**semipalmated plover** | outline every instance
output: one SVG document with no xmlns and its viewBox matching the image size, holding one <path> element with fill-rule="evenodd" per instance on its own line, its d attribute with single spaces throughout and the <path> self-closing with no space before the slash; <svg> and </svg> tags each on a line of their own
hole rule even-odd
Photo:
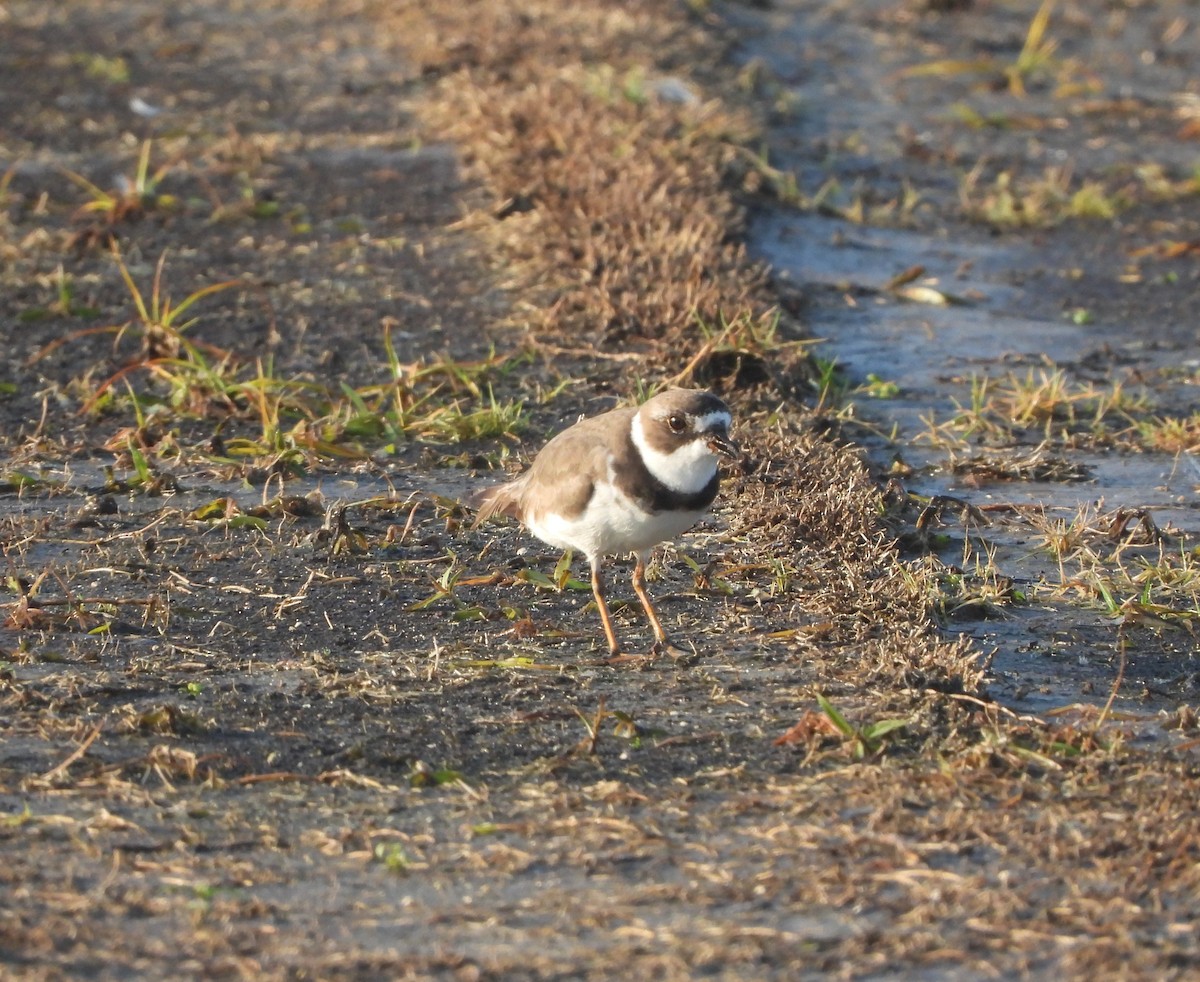
<svg viewBox="0 0 1200 982">
<path fill-rule="evenodd" d="M 711 507 L 719 488 L 718 462 L 721 457 L 737 458 L 741 451 L 728 435 L 733 419 L 726 403 L 704 390 L 674 389 L 659 393 L 638 408 L 620 408 L 577 422 L 551 439 L 534 460 L 530 468 L 513 481 L 480 491 L 471 502 L 478 510 L 473 528 L 497 514 L 515 518 L 540 540 L 556 548 L 582 552 L 590 562 L 592 587 L 611 655 L 621 654 L 605 598 L 602 560 L 607 555 L 634 553 L 636 560 L 631 581 L 656 637 L 653 651 L 672 650 L 645 587 L 645 565 L 653 547 L 686 531 Z"/>
</svg>

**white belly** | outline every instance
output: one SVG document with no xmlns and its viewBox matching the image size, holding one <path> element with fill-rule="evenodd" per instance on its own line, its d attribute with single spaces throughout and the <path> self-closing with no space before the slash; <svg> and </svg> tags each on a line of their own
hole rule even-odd
<svg viewBox="0 0 1200 982">
<path fill-rule="evenodd" d="M 644 552 L 661 542 L 674 538 L 694 525 L 705 512 L 701 511 L 665 511 L 654 514 L 647 513 L 609 484 L 598 484 L 586 510 L 578 517 L 571 519 L 551 513 L 529 517 L 527 524 L 530 532 L 547 544 L 562 549 L 572 549 L 589 557 Z"/>
</svg>

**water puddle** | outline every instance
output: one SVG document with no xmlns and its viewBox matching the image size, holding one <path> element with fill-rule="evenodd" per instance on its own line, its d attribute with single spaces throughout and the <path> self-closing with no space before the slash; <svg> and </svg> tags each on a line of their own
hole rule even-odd
<svg viewBox="0 0 1200 982">
<path fill-rule="evenodd" d="M 987 279 L 987 272 L 1037 262 L 1035 253 L 932 239 L 913 231 L 869 229 L 819 216 L 773 213 L 758 219 L 750 240 L 773 268 L 813 294 L 809 315 L 812 333 L 826 339 L 818 354 L 837 361 L 855 386 L 875 376 L 898 386 L 899 394 L 885 399 L 856 398 L 858 417 L 875 429 L 860 439 L 874 465 L 884 473 L 903 461 L 906 489 L 921 496 L 950 498 L 939 514 L 948 536 L 938 558 L 969 574 L 973 567 L 999 570 L 1024 596 L 1038 595 L 1040 585 L 1062 582 L 1063 572 L 1024 516 L 1033 510 L 1069 523 L 1088 507 L 1098 514 L 1124 509 L 1194 543 L 1197 534 L 1196 471 L 1189 457 L 1076 450 L 1054 458 L 1079 479 L 980 481 L 976 473 L 955 474 L 947 452 L 921 439 L 933 420 L 947 420 L 971 400 L 971 377 L 1086 362 L 1092 353 L 1153 365 L 1155 355 L 1126 330 L 1018 316 L 1019 290 Z M 1042 713 L 1074 703 L 1104 704 L 1120 671 L 1114 618 L 1100 611 L 1057 600 L 999 607 L 988 618 L 952 628 L 968 632 L 991 657 L 990 692 L 1016 711 Z M 1158 712 L 1194 697 L 1197 681 L 1190 635 L 1178 628 L 1164 631 L 1161 643 L 1126 664 L 1116 703 L 1127 711 L 1126 724 L 1139 720 L 1158 729 Z M 944 306 L 902 301 L 886 288 L 893 275 L 915 264 L 925 266 L 924 284 L 969 300 Z M 1029 447 L 1005 448 L 1017 461 L 1034 459 L 1039 450 Z"/>
<path fill-rule="evenodd" d="M 1094 599 L 1073 598 L 1070 570 L 1062 568 L 1045 543 L 1047 521 L 1068 526 L 1082 514 L 1110 521 L 1132 534 L 1136 524 L 1168 532 L 1166 549 L 1191 550 L 1200 540 L 1196 493 L 1200 470 L 1189 455 L 990 445 L 976 439 L 949 449 L 933 427 L 970 407 L 979 380 L 1071 370 L 1073 377 L 1105 384 L 1137 372 L 1152 378 L 1181 362 L 1179 352 L 1157 343 L 1153 325 L 1123 322 L 1100 325 L 1056 309 L 1053 318 L 1035 291 L 1045 286 L 1049 261 L 1034 236 L 1004 238 L 865 226 L 825 215 L 779 210 L 755 216 L 750 232 L 751 249 L 804 295 L 806 328 L 824 342 L 816 351 L 820 358 L 836 360 L 853 387 L 879 380 L 896 386 L 881 399 L 861 390 L 853 395 L 856 418 L 867 425 L 859 442 L 879 472 L 900 474 L 906 491 L 940 502 L 930 539 L 940 559 L 967 578 L 1001 575 L 1016 603 L 966 605 L 951 616 L 949 630 L 968 633 L 989 656 L 989 693 L 1017 712 L 1062 713 L 1082 721 L 1110 699 L 1131 739 L 1162 739 L 1165 716 L 1200 693 L 1200 680 L 1187 621 L 1131 624 L 1123 636 L 1118 615 Z M 890 129 L 910 107 L 899 107 L 886 90 L 889 67 L 876 59 L 869 42 L 822 19 L 788 14 L 749 56 L 762 57 L 791 85 L 791 96 L 804 107 L 796 122 L 773 134 L 772 164 L 803 176 L 814 166 L 808 143 L 831 136 L 823 127 L 867 126 L 888 112 Z M 979 456 L 1013 461 L 1014 474 L 990 476 L 961 462 Z M 843 78 L 830 68 L 833 48 L 849 61 Z"/>
</svg>

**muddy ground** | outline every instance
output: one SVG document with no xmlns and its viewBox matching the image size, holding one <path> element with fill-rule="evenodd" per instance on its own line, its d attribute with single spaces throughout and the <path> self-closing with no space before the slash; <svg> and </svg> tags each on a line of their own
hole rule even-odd
<svg viewBox="0 0 1200 982">
<path fill-rule="evenodd" d="M 1060 567 L 1044 544 L 1049 523 L 1101 531 L 1116 514 L 1144 516 L 1157 525 L 1127 539 L 1135 563 L 1163 545 L 1185 553 L 1196 540 L 1194 434 L 1170 445 L 1152 439 L 1158 421 L 1196 418 L 1195 299 L 1198 271 L 1189 253 L 1196 234 L 1194 106 L 1186 8 L 1167 6 L 1150 15 L 1113 7 L 1098 28 L 1081 6 L 1056 7 L 1040 42 L 1029 41 L 1028 10 L 916 9 L 901 5 L 798 5 L 742 16 L 741 62 L 768 67 L 776 103 L 771 160 L 817 200 L 809 209 L 760 211 L 749 233 L 785 292 L 795 284 L 813 332 L 829 340 L 813 350 L 844 365 L 853 386 L 880 379 L 896 391 L 861 391 L 845 407 L 881 481 L 899 477 L 908 491 L 944 498 L 936 553 L 948 568 L 985 573 L 961 598 L 955 626 L 992 654 L 987 690 L 1012 708 L 1039 713 L 1079 701 L 1104 705 L 1123 667 L 1113 705 L 1138 715 L 1195 700 L 1194 638 L 1190 629 L 1138 632 L 1120 652 L 1113 643 L 1113 616 L 1084 597 L 1103 577 L 1119 603 L 1138 590 L 1065 550 Z M 1027 418 L 1004 420 L 974 386 L 981 379 L 995 392 L 1039 380 L 1059 380 L 1067 399 L 1038 401 L 1032 384 L 1025 387 Z M 1030 601 L 994 610 L 1005 582 Z M 1088 196 L 1110 216 L 1071 217 Z M 1104 412 L 1089 392 L 1122 396 L 1121 408 Z M 1021 48 L 1048 52 L 1017 74 Z M 978 402 L 983 410 L 971 424 L 956 426 Z M 1182 612 L 1195 602 L 1189 589 L 1179 598 Z M 1074 420 L 1070 397 L 1089 408 Z M 906 43 L 886 43 L 898 31 Z"/>
<path fill-rule="evenodd" d="M 0 635 L 0 962 L 12 977 L 520 978 L 1071 977 L 1187 977 L 1200 963 L 1195 714 L 1186 706 L 1154 718 L 1171 736 L 1139 750 L 1120 719 L 1025 717 L 989 700 L 981 650 L 943 630 L 937 563 L 907 537 L 919 509 L 891 504 L 837 419 L 813 413 L 817 371 L 804 356 L 821 290 L 776 283 L 739 247 L 747 210 L 777 207 L 778 187 L 756 151 L 772 130 L 768 102 L 788 80 L 741 70 L 764 14 L 659 5 L 482 4 L 453 13 L 378 3 L 17 3 L 0 6 L 3 382 L 5 618 Z M 555 587 L 557 556 L 511 527 L 472 531 L 458 497 L 516 467 L 562 424 L 672 377 L 715 386 L 735 405 L 748 462 L 728 474 L 713 520 L 661 553 L 652 587 L 669 630 L 697 649 L 695 658 L 609 665 L 586 590 Z M 1192 210 L 1185 199 L 1134 203 L 1118 223 L 1003 232 L 1050 242 L 1056 257 L 1087 247 L 1085 274 L 1043 301 L 1118 317 L 1149 312 L 1184 336 L 1196 276 L 1186 249 L 1172 257 L 1172 293 L 1118 291 L 1103 270 L 1120 266 L 1130 228 L 1188 242 Z M 899 4 L 875 44 L 969 30 L 1010 52 L 1036 6 Z M 1181 141 L 1179 116 L 1143 114 L 1140 140 Z M 960 223 L 953 197 L 930 194 L 922 229 Z M 650 639 L 632 604 L 618 610 L 618 628 L 636 650 Z M 1173 46 L 1196 33 L 1183 7 L 1155 29 Z M 219 283 L 175 321 L 163 307 Z M 879 29 L 866 5 L 843 27 Z M 844 171 L 814 142 L 811 165 Z M 817 695 L 849 718 L 844 734 Z M 992 148 L 1015 162 L 1028 143 Z M 151 286 L 164 253 L 157 312 Z"/>
</svg>

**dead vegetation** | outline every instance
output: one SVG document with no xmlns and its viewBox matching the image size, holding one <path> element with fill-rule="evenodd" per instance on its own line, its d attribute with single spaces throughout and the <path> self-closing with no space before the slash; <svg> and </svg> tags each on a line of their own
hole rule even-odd
<svg viewBox="0 0 1200 982">
<path fill-rule="evenodd" d="M 664 18 L 656 4 L 637 4 L 567 12 L 552 4 L 530 4 L 520 10 L 521 33 L 537 56 L 512 48 L 507 31 L 515 11 L 501 4 L 472 9 L 470 49 L 441 45 L 415 53 L 426 71 L 439 76 L 419 112 L 430 129 L 456 140 L 470 169 L 492 193 L 488 208 L 469 223 L 503 249 L 509 281 L 522 299 L 510 320 L 556 352 L 586 357 L 635 352 L 641 357 L 635 376 L 673 350 L 671 362 L 681 367 L 679 353 L 693 353 L 698 325 L 734 325 L 723 340 L 728 348 L 755 347 L 755 333 L 777 317 L 761 266 L 749 260 L 737 237 L 743 214 L 736 198 L 748 170 L 747 143 L 756 132 L 749 114 L 714 96 L 707 87 L 721 82 L 719 71 L 694 72 L 689 52 L 719 53 L 699 22 L 683 17 Z M 466 29 L 455 13 L 428 14 L 437 29 L 416 32 L 435 39 L 459 37 Z"/>
<path fill-rule="evenodd" d="M 12 344 L 31 355 L 67 338 L 11 381 L 3 547 L 8 568 L 0 667 L 2 959 L 28 978 L 105 971 L 263 977 L 773 977 L 940 971 L 1148 975 L 1196 964 L 1198 836 L 1195 762 L 1129 750 L 1122 719 L 1019 719 L 978 694 L 981 653 L 939 637 L 937 570 L 899 558 L 881 495 L 853 450 L 832 442 L 795 397 L 820 387 L 762 275 L 737 243 L 752 117 L 738 107 L 702 13 L 648 1 L 634 4 L 339 4 L 333 14 L 295 3 L 261 6 L 276 66 L 326 58 L 352 81 L 304 79 L 311 102 L 282 121 L 231 98 L 264 133 L 194 137 L 223 170 L 204 177 L 244 208 L 218 210 L 205 195 L 154 223 L 127 207 L 112 221 L 135 268 L 122 277 L 106 253 L 68 233 L 78 201 L 21 177 L 19 219 L 4 226 L 10 313 L 51 291 L 57 264 L 114 325 L 154 265 L 172 244 L 184 298 L 241 275 L 262 286 L 270 312 L 212 288 L 196 330 L 253 375 L 198 374 L 189 333 L 164 331 L 124 368 L 79 331 L 69 301 Z M 518 419 L 533 442 L 601 396 L 682 375 L 719 387 L 734 404 L 753 466 L 727 478 L 719 526 L 683 543 L 658 566 L 664 610 L 702 649 L 695 662 L 619 673 L 605 667 L 567 570 L 514 533 L 468 534 L 456 498 L 468 469 L 501 464 Z M 306 177 L 304 143 L 334 105 L 362 112 L 339 138 L 365 153 L 383 136 L 404 147 L 449 138 L 472 184 L 425 172 L 351 169 L 365 199 L 395 191 L 414 215 L 398 228 L 381 205 L 349 213 L 350 193 Z M 84 43 L 106 5 L 78 3 L 55 15 L 16 3 L 14 51 Z M 257 56 L 236 10 L 206 1 L 186 8 L 211 22 L 193 71 Z M 135 6 L 160 51 L 181 43 L 153 5 Z M 172 378 L 201 375 L 206 399 L 170 399 Z M 395 91 L 421 122 L 391 134 Z M 136 390 L 131 365 L 174 373 Z M 1184 712 L 1169 721 L 1186 747 L 1197 724 Z M 1095 549 L 1095 522 L 1078 534 Z"/>
</svg>

